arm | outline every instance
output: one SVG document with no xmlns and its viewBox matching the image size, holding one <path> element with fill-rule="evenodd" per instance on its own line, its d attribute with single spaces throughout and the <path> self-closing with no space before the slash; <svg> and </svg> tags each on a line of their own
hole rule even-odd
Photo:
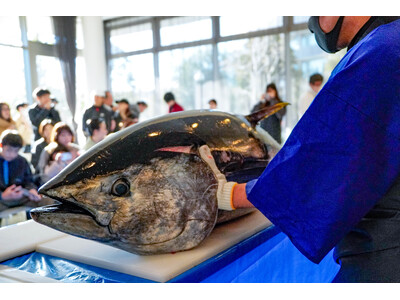
<svg viewBox="0 0 400 300">
<path fill-rule="evenodd" d="M 248 200 L 287 235 L 298 249 L 310 260 L 317 263 L 355 226 L 388 191 L 400 174 L 400 140 L 397 135 L 400 130 L 400 99 L 398 69 L 398 57 L 400 57 L 400 47 L 393 49 L 376 45 L 374 51 L 375 55 L 368 55 L 357 47 L 352 49 L 341 61 L 324 87 L 319 93 L 303 117 L 297 124 L 288 140 L 258 179 L 248 182 L 245 186 L 245 192 Z M 233 206 L 238 201 L 246 199 L 240 184 L 233 189 Z M 382 56 L 382 50 L 388 54 Z M 363 55 L 356 55 L 358 50 Z"/>
<path fill-rule="evenodd" d="M 86 123 L 89 118 L 89 109 L 87 109 L 84 113 L 82 120 L 82 129 L 85 136 L 88 137 L 89 135 L 88 131 L 88 127 Z"/>
<path fill-rule="evenodd" d="M 0 193 L 1 197 L 1 201 L 3 201 L 8 207 L 7 203 L 10 201 L 13 201 L 17 199 L 20 199 L 23 195 L 22 187 L 21 186 L 17 186 L 14 184 L 11 186 L 7 187 L 4 191 Z"/>
<path fill-rule="evenodd" d="M 32 124 L 33 125 L 37 128 L 40 126 L 40 122 L 44 119 L 49 116 L 50 111 L 46 109 L 37 109 L 37 107 L 34 108 L 29 110 L 28 114 Z"/>
<path fill-rule="evenodd" d="M 235 208 L 247 208 L 254 207 L 254 205 L 247 199 L 246 188 L 246 183 L 241 183 L 243 184 L 239 184 L 235 185 L 233 190 L 232 197 L 232 203 Z"/>
<path fill-rule="evenodd" d="M 53 108 L 55 107 L 51 108 L 49 112 L 49 116 L 54 122 L 55 123 L 60 122 L 61 120 L 60 116 L 58 111 Z"/>
</svg>

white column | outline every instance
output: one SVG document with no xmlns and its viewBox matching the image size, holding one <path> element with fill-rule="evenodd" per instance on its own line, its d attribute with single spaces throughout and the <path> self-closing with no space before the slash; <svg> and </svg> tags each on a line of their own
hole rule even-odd
<svg viewBox="0 0 400 300">
<path fill-rule="evenodd" d="M 107 73 L 105 49 L 104 34 L 103 21 L 102 17 L 92 16 L 83 16 L 82 19 L 82 24 L 84 40 L 84 44 L 83 55 L 85 60 L 88 92 L 89 97 L 91 90 L 107 90 Z M 87 100 L 92 102 L 92 98 Z"/>
</svg>

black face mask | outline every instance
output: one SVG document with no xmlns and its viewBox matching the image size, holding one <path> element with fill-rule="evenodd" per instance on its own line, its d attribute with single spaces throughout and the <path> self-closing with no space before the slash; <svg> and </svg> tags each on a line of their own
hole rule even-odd
<svg viewBox="0 0 400 300">
<path fill-rule="evenodd" d="M 337 44 L 344 17 L 345 16 L 340 16 L 334 28 L 328 33 L 324 33 L 319 24 L 319 16 L 311 16 L 308 22 L 308 27 L 311 32 L 314 33 L 316 41 L 320 48 L 326 52 L 330 53 L 334 53 L 341 50 L 337 48 Z"/>
</svg>

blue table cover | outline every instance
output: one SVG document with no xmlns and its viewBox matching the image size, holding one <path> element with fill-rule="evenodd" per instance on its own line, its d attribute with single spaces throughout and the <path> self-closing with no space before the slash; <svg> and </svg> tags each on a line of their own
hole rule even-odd
<svg viewBox="0 0 400 300">
<path fill-rule="evenodd" d="M 209 259 L 195 267 L 170 280 L 169 282 L 194 282 L 217 283 L 235 282 L 264 283 L 310 283 L 315 282 L 322 283 L 331 282 L 340 267 L 333 261 L 332 251 L 318 264 L 314 264 L 306 258 L 295 248 L 286 235 L 280 232 L 276 227 L 272 227 L 265 229 L 232 247 Z M 58 280 L 62 282 L 77 283 L 149 283 L 153 281 L 64 259 L 34 252 L 2 262 L 2 264 L 22 270 Z"/>
</svg>

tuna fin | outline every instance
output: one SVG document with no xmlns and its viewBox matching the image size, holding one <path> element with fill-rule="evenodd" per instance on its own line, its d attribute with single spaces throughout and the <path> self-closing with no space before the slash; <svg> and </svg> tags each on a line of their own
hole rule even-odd
<svg viewBox="0 0 400 300">
<path fill-rule="evenodd" d="M 276 104 L 265 108 L 255 112 L 244 117 L 250 122 L 252 127 L 254 128 L 257 124 L 259 121 L 272 115 L 286 106 L 290 104 L 286 102 L 280 102 Z"/>
</svg>

